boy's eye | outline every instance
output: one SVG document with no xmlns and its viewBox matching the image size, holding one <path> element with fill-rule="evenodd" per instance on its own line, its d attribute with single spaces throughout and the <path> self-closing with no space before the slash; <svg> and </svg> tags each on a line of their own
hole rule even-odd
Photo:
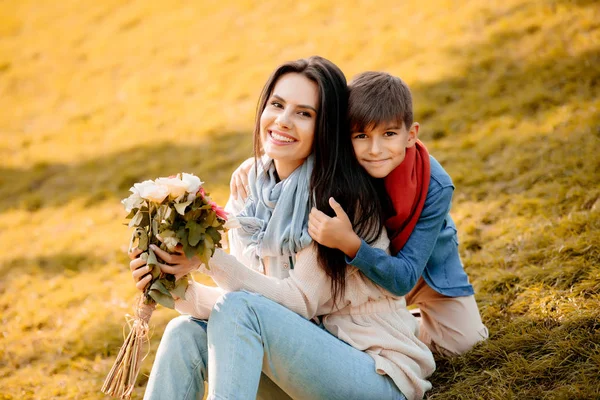
<svg viewBox="0 0 600 400">
<path fill-rule="evenodd" d="M 393 131 L 388 131 L 384 133 L 384 136 L 389 137 L 397 135 L 397 133 Z"/>
</svg>

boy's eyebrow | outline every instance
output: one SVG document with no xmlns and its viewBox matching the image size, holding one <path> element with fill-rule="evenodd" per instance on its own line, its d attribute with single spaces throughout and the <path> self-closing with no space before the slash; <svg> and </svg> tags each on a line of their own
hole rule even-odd
<svg viewBox="0 0 600 400">
<path fill-rule="evenodd" d="M 314 107 L 307 105 L 303 105 L 301 104 L 297 107 L 309 109 L 315 111 L 313 112 L 317 113 L 317 111 Z M 276 94 L 273 94 L 272 97 L 277 99 L 285 103 L 286 102 L 285 99 L 284 99 Z"/>
</svg>

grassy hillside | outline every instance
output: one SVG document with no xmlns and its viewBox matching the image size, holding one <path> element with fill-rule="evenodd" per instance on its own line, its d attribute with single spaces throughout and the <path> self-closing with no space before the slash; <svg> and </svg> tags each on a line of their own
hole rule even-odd
<svg viewBox="0 0 600 400">
<path fill-rule="evenodd" d="M 134 182 L 187 170 L 201 176 L 217 201 L 227 200 L 229 174 L 250 152 L 255 102 L 268 73 L 281 62 L 314 54 L 325 56 L 339 65 L 349 77 L 364 70 L 385 70 L 403 77 L 414 91 L 416 119 L 422 123 L 422 138 L 452 176 L 457 187 L 452 212 L 459 228 L 461 254 L 492 337 L 467 355 L 439 362 L 429 399 L 600 399 L 600 10 L 591 0 L 417 1 L 360 1 L 345 7 L 339 2 L 250 2 L 123 1 L 107 0 L 99 2 L 7 0 L 0 2 L 0 239 L 4 245 L 0 255 L 0 399 L 101 399 L 100 387 L 122 341 L 123 315 L 131 312 L 135 294 L 124 252 L 131 232 L 122 225 L 124 212 L 119 202 Z M 150 353 L 142 371 L 148 374 L 164 325 L 176 312 L 162 309 L 154 314 Z M 146 377 L 141 377 L 134 398 L 141 398 Z"/>
</svg>

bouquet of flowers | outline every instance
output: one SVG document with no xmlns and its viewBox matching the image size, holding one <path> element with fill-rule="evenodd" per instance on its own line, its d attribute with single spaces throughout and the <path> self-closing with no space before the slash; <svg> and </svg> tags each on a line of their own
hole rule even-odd
<svg viewBox="0 0 600 400">
<path fill-rule="evenodd" d="M 177 246 L 181 244 L 183 252 L 189 259 L 197 255 L 206 266 L 216 247 L 221 247 L 221 239 L 227 219 L 225 211 L 212 201 L 202 186 L 203 182 L 192 174 L 183 173 L 175 176 L 137 183 L 129 190 L 133 193 L 121 202 L 128 213 L 129 227 L 134 228 L 129 249 L 138 248 L 144 252 L 140 255 L 151 269 L 152 279 L 141 297 L 132 322 L 130 323 L 131 329 L 102 388 L 103 393 L 123 399 L 129 399 L 141 366 L 143 345 L 148 339 L 148 322 L 157 303 L 169 308 L 174 308 L 174 295 L 184 299 L 188 283 L 187 276 L 176 281 L 174 275 L 162 273 L 158 265 L 158 259 L 149 244 L 155 244 L 165 251 L 174 252 Z"/>
</svg>

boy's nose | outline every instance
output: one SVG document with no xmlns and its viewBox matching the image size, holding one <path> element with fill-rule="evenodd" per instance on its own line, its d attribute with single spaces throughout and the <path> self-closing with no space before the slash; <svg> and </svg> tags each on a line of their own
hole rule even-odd
<svg viewBox="0 0 600 400">
<path fill-rule="evenodd" d="M 377 155 L 381 154 L 381 147 L 377 140 L 373 140 L 370 147 L 369 151 L 371 155 Z"/>
</svg>

